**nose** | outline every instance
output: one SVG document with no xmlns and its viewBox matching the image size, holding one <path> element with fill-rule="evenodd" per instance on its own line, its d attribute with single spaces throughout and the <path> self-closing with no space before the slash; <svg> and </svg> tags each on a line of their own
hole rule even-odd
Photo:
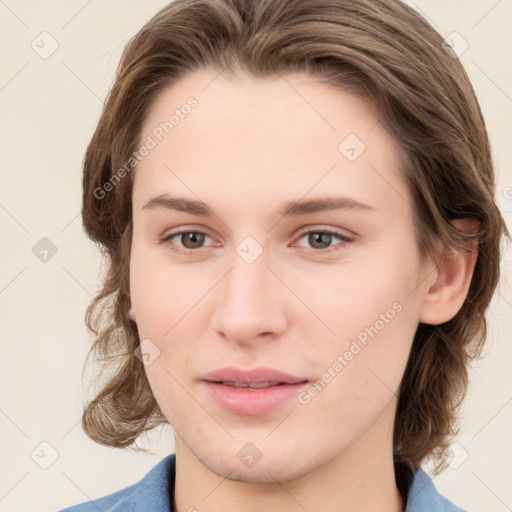
<svg viewBox="0 0 512 512">
<path fill-rule="evenodd" d="M 282 281 L 276 276 L 276 270 L 269 268 L 265 251 L 255 261 L 251 262 L 246 261 L 236 253 L 232 259 L 231 268 L 218 285 L 217 294 L 217 302 L 213 320 L 213 327 L 218 334 L 225 338 L 240 344 L 248 345 L 254 343 L 261 343 L 262 339 L 270 340 L 280 336 L 286 329 L 288 320 L 286 302 L 291 298 L 286 296 L 286 288 Z"/>
</svg>

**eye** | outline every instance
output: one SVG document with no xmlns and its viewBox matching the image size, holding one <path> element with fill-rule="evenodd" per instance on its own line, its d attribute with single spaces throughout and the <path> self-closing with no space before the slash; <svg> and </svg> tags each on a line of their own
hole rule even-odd
<svg viewBox="0 0 512 512">
<path fill-rule="evenodd" d="M 211 238 L 205 233 L 198 231 L 179 231 L 181 232 L 171 233 L 160 240 L 160 243 L 170 242 L 170 251 L 186 253 L 202 247 L 206 238 Z M 176 249 L 176 243 L 171 241 L 176 238 L 183 244 Z"/>
<path fill-rule="evenodd" d="M 353 238 L 348 237 L 339 232 L 327 229 L 323 229 L 319 230 L 313 230 L 307 231 L 301 234 L 298 240 L 307 237 L 307 243 L 311 245 L 314 252 L 319 252 L 324 253 L 343 248 L 346 244 L 353 241 Z M 340 242 L 331 247 L 331 245 L 333 238 L 340 240 Z"/>
</svg>

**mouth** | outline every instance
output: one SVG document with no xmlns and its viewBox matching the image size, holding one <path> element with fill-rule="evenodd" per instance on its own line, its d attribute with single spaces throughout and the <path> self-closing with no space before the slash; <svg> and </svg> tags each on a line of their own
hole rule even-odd
<svg viewBox="0 0 512 512">
<path fill-rule="evenodd" d="M 246 387 L 254 385 L 262 387 L 269 386 L 274 386 L 284 384 L 295 384 L 309 380 L 306 377 L 293 375 L 273 368 L 265 367 L 259 367 L 250 370 L 232 367 L 228 367 L 213 371 L 204 376 L 203 380 L 216 383 L 220 383 L 237 387 Z"/>
<path fill-rule="evenodd" d="M 202 380 L 208 391 L 211 398 L 224 409 L 233 414 L 252 416 L 263 415 L 283 405 L 299 393 L 310 381 L 303 377 L 294 376 L 274 369 L 262 368 L 246 371 L 233 368 L 226 368 L 209 374 Z"/>
</svg>

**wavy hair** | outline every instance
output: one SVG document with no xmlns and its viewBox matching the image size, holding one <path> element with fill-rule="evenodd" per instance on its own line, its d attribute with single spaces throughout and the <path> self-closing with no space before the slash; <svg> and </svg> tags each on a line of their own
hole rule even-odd
<svg viewBox="0 0 512 512">
<path fill-rule="evenodd" d="M 498 282 L 502 234 L 510 236 L 494 199 L 495 180 L 490 145 L 482 113 L 467 75 L 457 57 L 444 46 L 442 37 L 415 11 L 398 0 L 175 0 L 159 11 L 127 44 L 95 131 L 84 156 L 82 220 L 87 235 L 98 244 L 108 265 L 101 289 L 86 310 L 86 324 L 95 337 L 87 358 L 92 355 L 111 372 L 92 400 L 85 404 L 81 423 L 87 436 L 100 444 L 120 448 L 132 446 L 141 434 L 167 422 L 151 392 L 143 364 L 133 355 L 140 343 L 136 324 L 130 319 L 129 270 L 132 225 L 131 198 L 133 175 L 124 166 L 138 146 L 145 117 L 157 96 L 190 72 L 208 66 L 228 74 L 245 73 L 258 78 L 272 78 L 289 73 L 304 73 L 364 98 L 378 109 L 381 122 L 401 147 L 402 172 L 414 199 L 415 236 L 422 261 L 441 262 L 441 247 L 467 246 L 468 238 L 478 238 L 478 256 L 467 299 L 453 319 L 438 326 L 419 323 L 400 388 L 394 428 L 394 457 L 416 467 L 429 457 L 435 461 L 437 472 L 445 468 L 444 454 L 457 430 L 457 412 L 468 385 L 467 363 L 480 355 L 486 336 L 486 312 Z M 460 233 L 450 221 L 467 216 L 480 221 L 477 234 Z"/>
</svg>

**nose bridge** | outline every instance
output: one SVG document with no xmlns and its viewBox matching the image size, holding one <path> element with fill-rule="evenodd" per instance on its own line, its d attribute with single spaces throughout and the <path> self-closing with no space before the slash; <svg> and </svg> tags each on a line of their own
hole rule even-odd
<svg viewBox="0 0 512 512">
<path fill-rule="evenodd" d="M 244 247 L 241 244 L 237 249 L 231 261 L 231 270 L 227 277 L 227 283 L 224 294 L 224 303 L 229 304 L 232 311 L 243 312 L 244 309 L 251 309 L 256 306 L 261 309 L 262 305 L 262 299 L 270 293 L 269 288 L 273 286 L 269 281 L 271 273 L 267 267 L 268 263 L 268 259 L 266 253 L 262 253 L 252 260 L 251 250 L 245 253 L 243 251 Z"/>
<path fill-rule="evenodd" d="M 230 270 L 225 277 L 221 290 L 215 317 L 215 328 L 227 337 L 237 341 L 249 341 L 256 338 L 259 334 L 266 333 L 276 334 L 284 327 L 286 319 L 283 305 L 278 302 L 283 298 L 277 287 L 282 285 L 269 269 L 268 253 L 262 248 L 258 249 L 253 240 L 247 240 L 238 245 L 233 254 L 231 260 Z"/>
</svg>

